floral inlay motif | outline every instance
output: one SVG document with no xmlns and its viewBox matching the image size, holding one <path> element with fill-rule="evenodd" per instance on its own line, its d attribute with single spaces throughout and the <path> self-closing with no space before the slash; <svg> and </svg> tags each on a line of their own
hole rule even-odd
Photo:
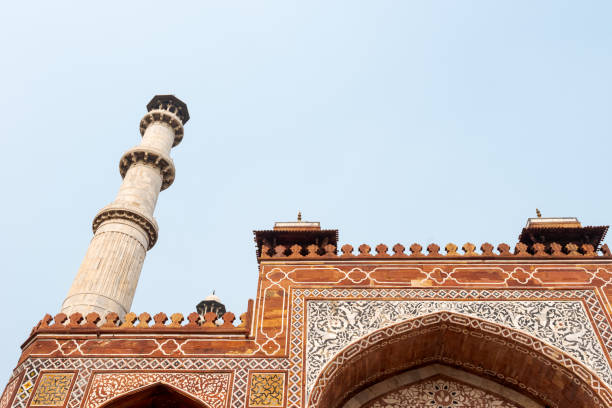
<svg viewBox="0 0 612 408">
<path fill-rule="evenodd" d="M 352 342 L 378 329 L 412 318 L 441 311 L 449 311 L 487 320 L 515 329 L 521 330 L 550 344 L 566 352 L 591 369 L 609 384 L 612 384 L 612 372 L 585 309 L 580 301 L 397 301 L 366 300 L 309 300 L 307 304 L 307 334 L 306 359 L 307 391 L 311 389 L 317 376 L 326 363 L 337 353 Z"/>
<path fill-rule="evenodd" d="M 94 408 L 113 398 L 152 384 L 159 383 L 167 384 L 189 394 L 205 403 L 212 408 L 222 408 L 226 406 L 231 378 L 231 373 L 190 373 L 154 372 L 122 373 L 116 372 L 114 373 L 99 373 L 94 375 L 90 392 L 83 407 L 88 408 Z"/>
</svg>

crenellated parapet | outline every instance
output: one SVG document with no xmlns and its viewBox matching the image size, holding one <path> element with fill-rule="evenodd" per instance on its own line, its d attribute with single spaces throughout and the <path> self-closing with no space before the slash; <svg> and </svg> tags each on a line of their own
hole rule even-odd
<svg viewBox="0 0 612 408">
<path fill-rule="evenodd" d="M 534 258 L 588 258 L 601 257 L 612 258 L 612 253 L 605 243 L 597 250 L 590 244 L 579 245 L 572 243 L 562 245 L 555 243 L 546 246 L 542 244 L 535 244 L 530 247 L 520 242 L 512 249 L 507 243 L 501 243 L 496 248 L 490 243 L 481 244 L 479 253 L 474 244 L 468 242 L 460 248 L 453 243 L 448 243 L 443 249 L 438 245 L 433 243 L 428 245 L 425 251 L 420 244 L 415 243 L 410 246 L 408 254 L 404 245 L 398 243 L 393 246 L 390 254 L 388 245 L 380 244 L 375 247 L 373 252 L 371 247 L 366 244 L 359 245 L 355 254 L 355 248 L 349 244 L 342 245 L 338 254 L 336 246 L 331 244 L 321 245 L 312 244 L 305 247 L 297 244 L 290 245 L 277 245 L 273 247 L 262 245 L 260 260 L 279 258 L 306 259 L 340 259 L 357 258 L 364 259 L 373 258 L 377 259 L 394 258 L 417 258 L 421 257 L 430 258 L 501 258 L 505 257 Z"/>
<path fill-rule="evenodd" d="M 68 315 L 64 313 L 59 313 L 54 316 L 47 314 L 42 319 L 32 330 L 30 337 L 39 334 L 79 333 L 83 334 L 92 333 L 184 333 L 239 334 L 249 334 L 253 310 L 253 301 L 249 300 L 248 310 L 237 319 L 234 313 L 226 312 L 219 318 L 216 313 L 211 312 L 203 315 L 193 312 L 186 316 L 180 313 L 168 314 L 161 312 L 152 316 L 147 312 L 138 314 L 129 311 L 122 320 L 118 314 L 113 312 L 106 314 L 103 321 L 99 313 L 91 312 L 84 316 L 79 312 Z"/>
</svg>

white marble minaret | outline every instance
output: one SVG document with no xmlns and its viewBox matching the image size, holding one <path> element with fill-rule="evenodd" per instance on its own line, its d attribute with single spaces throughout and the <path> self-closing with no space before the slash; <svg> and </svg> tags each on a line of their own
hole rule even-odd
<svg viewBox="0 0 612 408">
<path fill-rule="evenodd" d="M 156 95 L 147 106 L 148 112 L 140 122 L 140 131 L 143 137 L 140 144 L 126 152 L 121 159 L 119 167 L 123 181 L 115 200 L 96 215 L 93 221 L 94 235 L 76 277 L 62 306 L 62 312 L 68 314 L 79 312 L 84 316 L 92 311 L 104 316 L 109 312 L 115 312 L 121 317 L 130 310 L 146 252 L 155 244 L 158 234 L 158 227 L 153 215 L 159 193 L 171 185 L 175 175 L 175 168 L 169 151 L 180 142 L 184 134 L 183 126 L 189 119 L 187 105 L 172 95 Z"/>
</svg>

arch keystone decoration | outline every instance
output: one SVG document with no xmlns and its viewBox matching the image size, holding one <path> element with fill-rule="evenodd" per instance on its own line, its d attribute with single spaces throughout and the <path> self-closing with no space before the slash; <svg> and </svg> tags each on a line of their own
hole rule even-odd
<svg viewBox="0 0 612 408">
<path fill-rule="evenodd" d="M 355 341 L 336 354 L 321 370 L 308 397 L 308 408 L 338 408 L 362 389 L 409 369 L 434 363 L 438 363 L 457 368 L 502 384 L 550 407 L 563 407 L 567 406 L 588 408 L 612 406 L 612 391 L 599 377 L 581 363 L 560 350 L 528 334 L 488 321 L 447 311 L 442 311 L 403 321 L 375 331 Z"/>
</svg>

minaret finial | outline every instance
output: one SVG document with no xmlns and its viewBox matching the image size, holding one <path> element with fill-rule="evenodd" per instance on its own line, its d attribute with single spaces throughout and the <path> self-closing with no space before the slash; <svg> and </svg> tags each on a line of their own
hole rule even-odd
<svg viewBox="0 0 612 408">
<path fill-rule="evenodd" d="M 302 221 L 302 215 L 301 211 L 299 211 L 297 216 L 297 220 L 298 222 Z"/>
<path fill-rule="evenodd" d="M 537 207 L 536 209 L 536 214 L 538 218 L 542 218 L 540 217 L 542 216 L 540 211 Z"/>
</svg>

